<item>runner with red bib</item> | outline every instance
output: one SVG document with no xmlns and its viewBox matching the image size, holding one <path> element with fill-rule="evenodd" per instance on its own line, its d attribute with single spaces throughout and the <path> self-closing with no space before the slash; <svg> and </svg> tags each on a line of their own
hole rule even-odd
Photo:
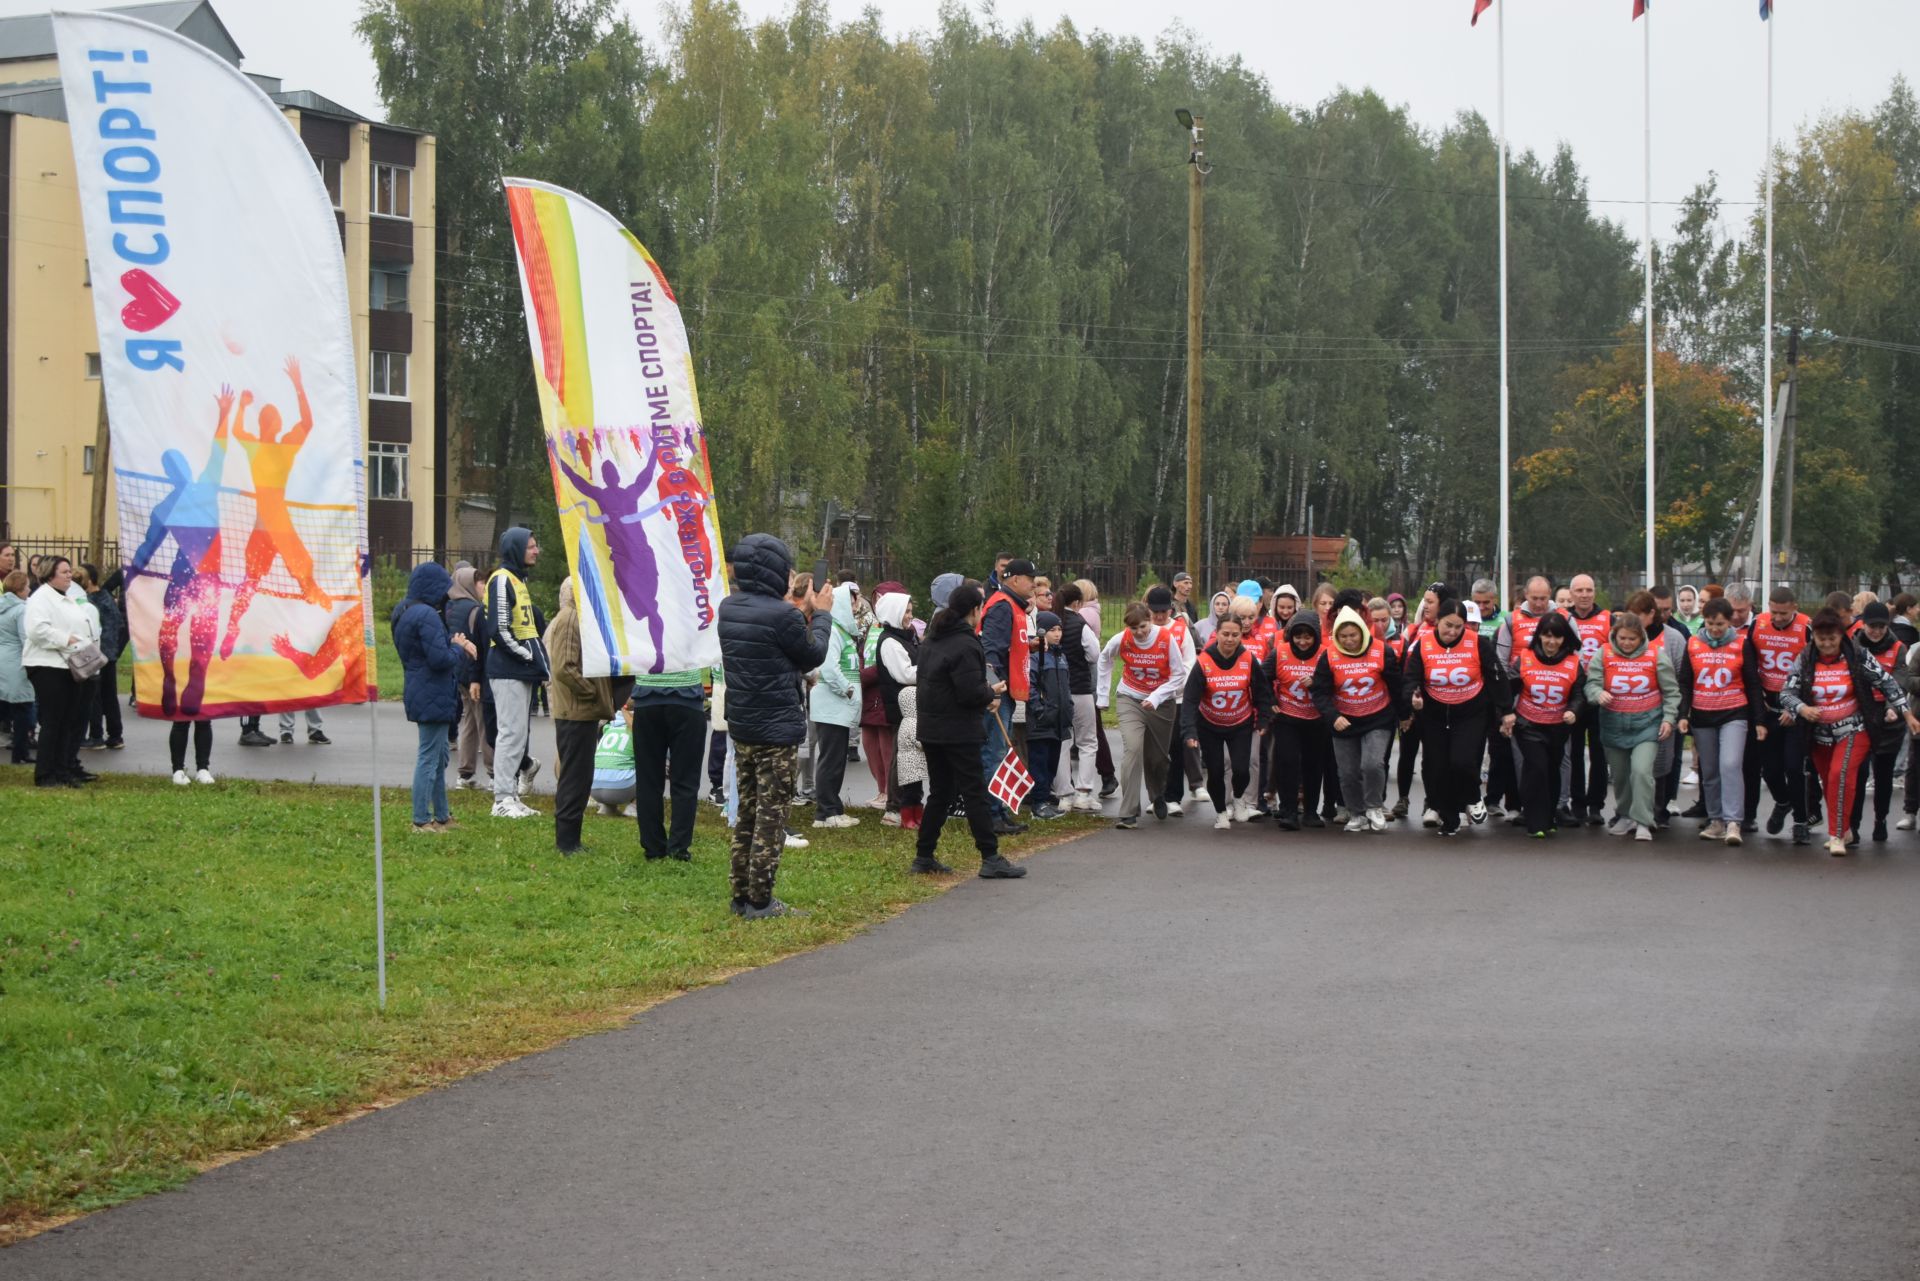
<svg viewBox="0 0 1920 1281">
<path fill-rule="evenodd" d="M 1187 680 L 1183 701 L 1182 736 L 1187 747 L 1202 756 L 1208 793 L 1216 813 L 1214 828 L 1227 831 L 1235 818 L 1244 823 L 1252 818 L 1252 808 L 1241 798 L 1251 782 L 1251 755 L 1255 735 L 1264 733 L 1273 712 L 1273 686 L 1252 653 L 1240 643 L 1240 623 L 1230 617 L 1218 623 L 1212 644 L 1199 654 Z M 1231 787 L 1226 776 L 1227 762 L 1231 765 Z"/>
<path fill-rule="evenodd" d="M 1758 744 L 1762 776 L 1775 805 L 1765 827 L 1768 835 L 1778 835 L 1791 815 L 1793 844 L 1802 845 L 1810 842 L 1809 801 L 1806 777 L 1806 732 L 1800 720 L 1783 708 L 1781 695 L 1799 659 L 1812 642 L 1808 617 L 1798 612 L 1794 590 L 1784 585 L 1772 588 L 1768 613 L 1755 618 L 1749 633 L 1763 690 L 1762 724 L 1771 718 L 1769 738 Z M 1780 726 L 1780 732 L 1771 732 L 1771 725 Z"/>
<path fill-rule="evenodd" d="M 1672 663 L 1664 648 L 1650 640 L 1646 625 L 1631 609 L 1614 613 L 1608 640 L 1588 668 L 1587 695 L 1600 708 L 1599 724 L 1617 800 L 1618 816 L 1607 830 L 1611 834 L 1651 842 L 1657 796 L 1655 766 L 1662 746 L 1673 739 L 1680 695 Z"/>
<path fill-rule="evenodd" d="M 1109 639 L 1101 654 L 1095 690 L 1099 707 L 1106 707 L 1111 689 L 1124 748 L 1121 761 L 1118 830 L 1136 829 L 1141 805 L 1141 784 L 1144 776 L 1156 818 L 1165 819 L 1167 811 L 1163 795 L 1168 754 L 1177 728 L 1179 701 L 1186 683 L 1187 663 L 1169 628 L 1156 627 L 1146 604 L 1136 601 L 1126 606 L 1124 629 Z M 1117 690 L 1113 681 L 1117 668 L 1119 679 Z"/>
<path fill-rule="evenodd" d="M 1168 814 L 1176 817 L 1184 815 L 1182 799 L 1187 790 L 1197 796 L 1203 781 L 1198 753 L 1189 751 L 1177 726 L 1170 745 L 1167 777 L 1163 785 L 1163 796 Z M 1181 650 L 1187 669 L 1195 663 L 1196 651 L 1189 620 L 1184 612 L 1176 609 L 1172 591 L 1164 585 L 1155 585 L 1148 590 L 1145 600 L 1155 625 L 1168 631 L 1175 646 Z"/>
<path fill-rule="evenodd" d="M 1457 836 L 1463 811 L 1476 824 L 1484 822 L 1489 811 L 1480 796 L 1480 765 L 1486 750 L 1490 723 L 1507 702 L 1506 674 L 1498 662 L 1493 640 L 1469 628 L 1465 605 L 1451 599 L 1439 605 L 1434 627 L 1408 649 L 1403 680 L 1407 704 L 1413 709 L 1425 755 L 1424 781 L 1428 807 L 1437 815 L 1439 836 Z"/>
<path fill-rule="evenodd" d="M 1520 757 L 1519 776 L 1523 822 L 1532 837 L 1541 840 L 1557 832 L 1560 814 L 1561 760 L 1584 703 L 1584 671 L 1574 630 L 1566 618 L 1556 613 L 1537 621 L 1526 643 L 1506 665 L 1512 697 L 1502 719 L 1502 732 L 1511 740 Z"/>
<path fill-rule="evenodd" d="M 1326 826 L 1319 810 L 1322 781 L 1331 752 L 1329 730 L 1315 701 L 1313 689 L 1323 650 L 1317 617 L 1308 613 L 1296 617 L 1287 625 L 1285 638 L 1263 670 L 1272 688 L 1277 711 L 1266 734 L 1271 746 L 1272 778 L 1277 794 L 1275 809 L 1277 827 L 1289 831 Z"/>
<path fill-rule="evenodd" d="M 1863 816 L 1868 775 L 1872 775 L 1875 798 L 1875 822 L 1871 839 L 1879 843 L 1888 839 L 1886 822 L 1890 809 L 1899 750 L 1908 737 L 1900 721 L 1888 722 L 1882 717 L 1869 717 L 1866 730 L 1872 746 L 1871 770 L 1860 768 L 1851 805 L 1851 828 L 1857 841 Z M 1885 603 L 1875 600 L 1864 604 L 1859 617 L 1860 631 L 1854 638 L 1855 644 L 1885 672 L 1897 676 L 1907 664 L 1907 647 L 1892 629 L 1893 613 Z"/>
<path fill-rule="evenodd" d="M 1598 729 L 1598 706 L 1589 700 L 1569 736 L 1569 770 L 1568 820 L 1580 819 L 1593 826 L 1602 826 L 1609 782 L 1607 760 Z M 1572 603 L 1568 618 L 1576 633 L 1582 663 L 1589 668 L 1606 642 L 1611 628 L 1611 612 L 1598 606 L 1595 580 L 1589 574 L 1578 574 L 1568 583 Z"/>
<path fill-rule="evenodd" d="M 1742 845 L 1745 814 L 1744 760 L 1750 724 L 1762 709 L 1764 694 L 1756 652 L 1743 634 L 1733 627 L 1733 608 L 1724 598 L 1712 598 L 1702 606 L 1699 632 L 1689 637 L 1679 673 L 1681 700 L 1678 733 L 1692 734 L 1700 778 L 1701 798 L 1708 822 L 1699 835 L 1702 840 L 1718 840 L 1732 846 Z M 1764 742 L 1770 731 L 1764 722 L 1753 730 L 1757 742 Z"/>
<path fill-rule="evenodd" d="M 1904 720 L 1909 730 L 1920 730 L 1920 718 L 1915 717 L 1900 686 L 1846 635 L 1846 621 L 1837 611 L 1824 607 L 1811 623 L 1812 645 L 1802 652 L 1781 693 L 1782 709 L 1807 725 L 1813 741 L 1812 759 L 1823 780 L 1829 801 L 1827 853 L 1843 857 L 1857 841 L 1847 827 L 1856 774 L 1872 748 L 1865 727 L 1869 716 L 1892 723 Z"/>
<path fill-rule="evenodd" d="M 1368 620 L 1358 611 L 1347 607 L 1335 615 L 1333 643 L 1323 651 L 1312 685 L 1314 702 L 1330 726 L 1342 792 L 1351 815 L 1345 829 L 1349 832 L 1385 831 L 1385 757 L 1395 723 L 1403 717 L 1399 664 L 1383 643 L 1371 635 Z"/>
</svg>

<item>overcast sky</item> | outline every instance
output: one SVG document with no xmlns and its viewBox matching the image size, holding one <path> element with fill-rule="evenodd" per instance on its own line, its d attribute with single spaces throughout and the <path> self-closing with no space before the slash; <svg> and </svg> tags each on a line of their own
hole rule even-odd
<svg viewBox="0 0 1920 1281">
<path fill-rule="evenodd" d="M 1495 43 L 1492 12 L 1470 30 L 1471 0 L 1195 0 L 1178 6 L 1134 0 L 1005 0 L 998 9 L 1005 24 L 1029 18 L 1045 28 L 1067 17 L 1083 31 L 1102 29 L 1154 40 L 1177 18 L 1222 56 L 1238 53 L 1287 103 L 1312 104 L 1342 85 L 1371 87 L 1427 126 L 1439 126 L 1467 108 L 1495 116 Z M 1498 0 L 1507 11 L 1508 116 L 1513 146 L 1548 153 L 1561 139 L 1571 143 L 1595 199 L 1638 202 L 1643 194 L 1641 27 L 1630 19 L 1632 0 Z M 1721 174 L 1723 196 L 1751 200 L 1764 155 L 1766 25 L 1757 18 L 1758 0 L 1655 0 L 1653 197 L 1677 202 L 1711 169 Z M 1897 72 L 1920 73 L 1920 0 L 1776 0 L 1776 132 L 1782 136 L 1825 113 L 1878 103 Z M 358 0 L 214 0 L 254 71 L 284 77 L 288 88 L 310 88 L 369 115 L 379 112 L 370 59 L 351 31 Z M 886 0 L 878 6 L 895 34 L 932 28 L 940 0 Z M 644 38 L 659 42 L 661 6 L 624 0 Z M 787 0 L 740 0 L 750 20 L 785 12 Z M 836 20 L 854 19 L 870 0 L 828 0 Z M 1638 233 L 1641 213 L 1630 204 L 1601 206 Z M 0 14 L 44 11 L 47 5 L 0 0 Z M 1656 234 L 1663 233 L 1674 211 L 1656 208 Z"/>
</svg>

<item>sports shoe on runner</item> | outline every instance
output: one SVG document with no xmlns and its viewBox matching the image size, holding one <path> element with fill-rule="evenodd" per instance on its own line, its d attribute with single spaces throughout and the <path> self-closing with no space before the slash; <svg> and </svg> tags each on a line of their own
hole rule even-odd
<svg viewBox="0 0 1920 1281">
<path fill-rule="evenodd" d="M 1363 833 L 1371 830 L 1370 825 L 1364 814 L 1351 817 L 1344 826 L 1344 830 L 1348 833 Z"/>
<path fill-rule="evenodd" d="M 1635 825 L 1632 820 L 1623 816 L 1615 819 L 1605 830 L 1611 835 L 1624 837 L 1633 834 Z"/>
<path fill-rule="evenodd" d="M 1366 811 L 1366 819 L 1371 831 L 1378 833 L 1386 830 L 1388 822 L 1386 813 L 1384 809 L 1376 807 Z"/>
<path fill-rule="evenodd" d="M 1217 815 L 1212 827 L 1216 830 L 1230 830 L 1232 823 L 1232 817 L 1229 811 L 1223 810 Z"/>
<path fill-rule="evenodd" d="M 1740 825 L 1735 824 L 1728 827 L 1723 840 L 1727 846 L 1739 846 L 1743 844 L 1743 838 Z"/>
<path fill-rule="evenodd" d="M 1166 815 L 1176 817 L 1184 816 L 1185 811 L 1180 801 L 1173 801 L 1167 803 L 1165 807 Z"/>
<path fill-rule="evenodd" d="M 495 818 L 520 819 L 535 816 L 536 812 L 514 797 L 503 797 L 495 800 L 491 810 L 491 816 Z"/>
<path fill-rule="evenodd" d="M 790 849 L 804 849 L 809 847 L 810 842 L 795 831 L 787 829 L 784 839 L 784 847 Z"/>
<path fill-rule="evenodd" d="M 1424 827 L 1438 827 L 1440 822 L 1437 812 L 1430 807 L 1423 810 L 1421 820 Z"/>
<path fill-rule="evenodd" d="M 1837 835 L 1830 837 L 1826 843 L 1826 850 L 1829 855 L 1835 857 L 1845 857 L 1847 853 L 1847 846 L 1844 839 Z"/>
<path fill-rule="evenodd" d="M 1652 831 L 1647 827 L 1643 825 L 1635 825 L 1633 829 L 1633 836 L 1636 841 L 1645 841 L 1649 842 L 1653 840 Z"/>
<path fill-rule="evenodd" d="M 1699 839 L 1711 841 L 1724 839 L 1727 829 L 1726 823 L 1719 820 L 1714 820 L 1703 827 L 1699 834 Z"/>
<path fill-rule="evenodd" d="M 1915 830 L 1916 824 L 1916 816 L 1912 813 L 1907 813 L 1895 824 L 1896 830 L 1905 831 Z"/>
<path fill-rule="evenodd" d="M 190 786 L 192 781 L 185 770 L 175 770 L 172 776 L 173 783 L 178 786 Z"/>
<path fill-rule="evenodd" d="M 283 745 L 291 745 L 295 742 L 291 731 L 282 731 L 279 736 L 279 742 Z"/>
<path fill-rule="evenodd" d="M 859 826 L 860 819 L 848 814 L 843 813 L 830 816 L 824 819 L 816 819 L 813 823 L 813 827 L 817 829 L 845 829 Z"/>
<path fill-rule="evenodd" d="M 204 785 L 213 785 L 216 781 L 215 776 L 207 769 L 203 768 L 196 771 L 194 778 L 196 783 Z"/>
</svg>

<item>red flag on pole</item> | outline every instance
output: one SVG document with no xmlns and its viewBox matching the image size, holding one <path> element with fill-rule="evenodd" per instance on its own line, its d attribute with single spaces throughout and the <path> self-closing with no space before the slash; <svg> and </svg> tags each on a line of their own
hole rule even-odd
<svg viewBox="0 0 1920 1281">
<path fill-rule="evenodd" d="M 1014 751 L 1010 747 L 1006 756 L 996 770 L 988 786 L 990 796 L 1006 805 L 1012 812 L 1018 812 L 1025 797 L 1035 786 L 1035 781 L 1025 769 Z"/>
<path fill-rule="evenodd" d="M 1473 13 L 1470 25 L 1477 25 L 1478 17 L 1493 5 L 1494 0 L 1475 0 Z"/>
<path fill-rule="evenodd" d="M 1649 0 L 1634 0 L 1633 19 L 1637 20 L 1647 13 L 1649 5 Z"/>
</svg>

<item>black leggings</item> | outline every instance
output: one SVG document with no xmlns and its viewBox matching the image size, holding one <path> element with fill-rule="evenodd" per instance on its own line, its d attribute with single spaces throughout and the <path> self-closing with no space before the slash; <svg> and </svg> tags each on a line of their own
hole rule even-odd
<svg viewBox="0 0 1920 1281">
<path fill-rule="evenodd" d="M 1280 714 L 1273 719 L 1269 731 L 1273 754 L 1273 777 L 1277 793 L 1278 814 L 1295 817 L 1300 813 L 1312 814 L 1319 809 L 1322 781 L 1332 759 L 1329 730 L 1325 722 L 1317 718 L 1309 721 Z"/>
<path fill-rule="evenodd" d="M 1396 778 L 1399 798 L 1404 801 L 1410 798 L 1412 784 L 1415 777 L 1421 743 L 1421 727 L 1417 720 L 1398 736 L 1399 755 Z"/>
<path fill-rule="evenodd" d="M 1480 799 L 1480 764 L 1486 749 L 1488 712 L 1484 705 L 1469 711 L 1457 711 L 1429 697 L 1416 719 L 1425 749 L 1422 776 L 1426 791 L 1427 806 L 1437 812 L 1442 830 L 1457 829 L 1461 812 Z"/>
<path fill-rule="evenodd" d="M 997 838 L 993 829 L 993 807 L 986 788 L 981 761 L 981 745 L 977 743 L 922 743 L 929 775 L 930 793 L 917 839 L 916 853 L 922 860 L 935 857 L 940 834 L 956 798 L 962 802 L 974 842 L 983 860 L 997 856 Z"/>
<path fill-rule="evenodd" d="M 205 720 L 191 722 L 177 721 L 172 724 L 169 733 L 169 744 L 172 768 L 176 772 L 184 771 L 189 731 L 191 725 L 196 770 L 209 770 L 213 736 L 212 722 Z"/>
<path fill-rule="evenodd" d="M 1251 718 L 1230 729 L 1220 729 L 1201 717 L 1196 725 L 1199 753 L 1204 765 L 1207 791 L 1216 812 L 1224 812 L 1227 804 L 1244 793 L 1251 779 L 1250 762 L 1254 724 Z M 1227 790 L 1223 776 L 1228 762 L 1231 766 L 1231 791 Z"/>
<path fill-rule="evenodd" d="M 1903 723 L 1877 732 L 1869 731 L 1872 748 L 1870 767 L 1859 770 L 1852 800 L 1849 830 L 1858 834 L 1864 810 L 1868 774 L 1872 775 L 1874 791 L 1874 808 L 1876 821 L 1884 825 L 1891 806 L 1894 774 L 1901 740 L 1907 734 Z M 1877 704 L 1869 713 L 1879 711 Z"/>
<path fill-rule="evenodd" d="M 30 666 L 26 670 L 36 696 L 40 721 L 40 731 L 34 776 L 36 784 L 50 786 L 65 782 L 70 777 L 70 759 L 77 747 L 71 740 L 79 726 L 80 716 L 79 694 L 88 687 L 75 681 L 66 667 Z"/>
<path fill-rule="evenodd" d="M 1529 833 L 1556 830 L 1557 812 L 1560 802 L 1561 762 L 1573 729 L 1565 724 L 1539 725 L 1518 717 L 1512 743 L 1517 746 L 1521 760 L 1518 783 L 1526 829 Z M 1508 742 L 1503 735 L 1493 748 L 1497 752 L 1508 752 Z"/>
</svg>

